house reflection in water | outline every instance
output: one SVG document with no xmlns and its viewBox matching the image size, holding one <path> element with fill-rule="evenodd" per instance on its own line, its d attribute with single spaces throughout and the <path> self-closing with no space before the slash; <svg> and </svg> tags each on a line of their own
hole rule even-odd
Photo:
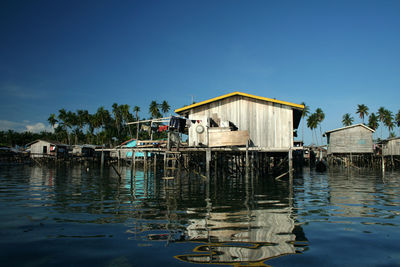
<svg viewBox="0 0 400 267">
<path fill-rule="evenodd" d="M 245 190 L 235 195 L 234 199 L 228 197 L 229 193 L 221 189 L 217 194 L 210 193 L 209 186 L 205 185 L 203 193 L 195 194 L 188 190 L 188 186 L 181 186 L 161 189 L 154 185 L 154 175 L 147 176 L 145 172 L 137 171 L 132 180 L 130 170 L 126 170 L 126 188 L 132 192 L 136 202 L 142 209 L 140 219 L 136 218 L 135 223 L 127 233 L 135 233 L 135 238 L 150 241 L 160 241 L 182 243 L 198 243 L 191 254 L 175 255 L 176 259 L 190 263 L 245 265 L 262 265 L 269 259 L 285 255 L 300 253 L 309 247 L 302 228 L 296 224 L 288 188 L 276 187 L 253 188 L 255 190 Z M 148 204 L 157 198 L 160 205 L 156 211 L 154 204 Z M 181 180 L 182 184 L 190 185 L 192 180 Z M 142 205 L 147 206 L 144 210 Z"/>
<path fill-rule="evenodd" d="M 297 226 L 291 216 L 290 207 L 283 207 L 285 208 L 251 210 L 233 213 L 226 213 L 210 212 L 208 218 L 204 219 L 192 219 L 187 229 L 188 239 L 192 241 L 206 242 L 194 249 L 195 254 L 186 255 L 179 255 L 175 257 L 180 260 L 193 263 L 222 264 L 234 264 L 232 265 L 252 264 L 263 265 L 263 262 L 274 257 L 291 254 L 300 253 L 307 247 L 306 243 L 301 241 L 307 241 L 301 228 Z"/>
</svg>

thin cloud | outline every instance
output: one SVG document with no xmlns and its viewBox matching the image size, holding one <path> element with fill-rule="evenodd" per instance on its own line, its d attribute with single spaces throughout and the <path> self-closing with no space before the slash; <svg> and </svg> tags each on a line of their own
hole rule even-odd
<svg viewBox="0 0 400 267">
<path fill-rule="evenodd" d="M 5 131 L 12 130 L 18 132 L 22 132 L 27 131 L 35 133 L 39 133 L 43 131 L 52 132 L 54 132 L 54 129 L 49 125 L 44 125 L 46 124 L 40 122 L 34 123 L 26 121 L 22 122 L 16 122 L 5 120 L 0 120 L 0 131 Z"/>
<path fill-rule="evenodd" d="M 31 99 L 33 98 L 35 99 L 40 98 L 44 95 L 41 91 L 34 89 L 36 90 L 31 89 L 15 84 L 2 84 L 0 87 L 0 91 L 7 95 L 14 97 L 27 99 Z"/>
<path fill-rule="evenodd" d="M 53 128 L 51 126 L 47 126 L 44 124 L 40 122 L 37 123 L 32 125 L 26 125 L 26 131 L 32 132 L 35 133 L 39 133 L 43 131 L 52 132 L 53 132 Z"/>
<path fill-rule="evenodd" d="M 20 132 L 26 130 L 25 124 L 17 122 L 10 121 L 4 120 L 0 120 L 0 129 L 1 131 L 5 131 L 12 130 Z"/>
</svg>

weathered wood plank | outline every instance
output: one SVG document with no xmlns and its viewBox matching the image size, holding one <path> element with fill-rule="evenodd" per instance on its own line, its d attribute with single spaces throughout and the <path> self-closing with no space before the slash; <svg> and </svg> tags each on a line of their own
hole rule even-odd
<svg viewBox="0 0 400 267">
<path fill-rule="evenodd" d="M 246 145 L 249 135 L 249 134 L 247 130 L 245 131 L 225 131 L 213 132 L 209 132 L 209 147 L 233 146 L 237 146 Z"/>
</svg>

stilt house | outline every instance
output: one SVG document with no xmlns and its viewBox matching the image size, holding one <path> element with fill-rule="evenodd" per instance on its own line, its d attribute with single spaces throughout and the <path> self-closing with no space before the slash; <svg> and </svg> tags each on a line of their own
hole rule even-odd
<svg viewBox="0 0 400 267">
<path fill-rule="evenodd" d="M 360 154 L 373 153 L 373 136 L 374 130 L 363 124 L 357 124 L 341 128 L 340 128 L 325 132 L 326 138 L 327 136 L 328 152 L 327 150 L 328 155 L 333 154 Z"/>
<path fill-rule="evenodd" d="M 37 158 L 46 157 L 54 157 L 58 158 L 63 157 L 67 157 L 68 155 L 68 148 L 69 146 L 56 141 L 47 141 L 38 139 L 26 145 L 27 149 L 25 150 L 30 152 L 31 157 Z"/>
<path fill-rule="evenodd" d="M 240 92 L 235 92 L 197 103 L 175 110 L 176 113 L 189 119 L 190 123 L 188 134 L 188 146 L 218 147 L 231 146 L 245 146 L 249 141 L 249 146 L 257 148 L 258 151 L 275 152 L 287 152 L 294 146 L 293 139 L 295 132 L 299 124 L 304 106 L 284 101 L 252 95 Z"/>
<path fill-rule="evenodd" d="M 382 141 L 382 151 L 384 156 L 400 156 L 400 137 L 396 137 L 394 138 L 390 138 Z"/>
</svg>

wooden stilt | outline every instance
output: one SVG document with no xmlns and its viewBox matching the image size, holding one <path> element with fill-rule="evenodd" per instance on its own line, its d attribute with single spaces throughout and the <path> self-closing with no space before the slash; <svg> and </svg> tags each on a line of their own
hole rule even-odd
<svg viewBox="0 0 400 267">
<path fill-rule="evenodd" d="M 293 171 L 293 152 L 291 148 L 290 147 L 288 154 L 288 161 L 289 169 L 289 173 L 292 173 Z"/>
<path fill-rule="evenodd" d="M 211 149 L 209 148 L 207 149 L 206 150 L 206 173 L 208 180 L 210 177 L 210 171 L 211 155 Z"/>
</svg>

